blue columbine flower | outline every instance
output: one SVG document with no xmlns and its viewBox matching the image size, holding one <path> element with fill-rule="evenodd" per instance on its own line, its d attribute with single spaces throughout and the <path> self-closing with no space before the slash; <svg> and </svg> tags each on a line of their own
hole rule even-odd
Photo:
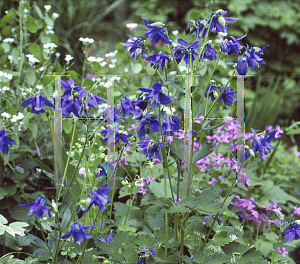
<svg viewBox="0 0 300 264">
<path fill-rule="evenodd" d="M 267 149 L 270 153 L 271 149 L 275 149 L 276 148 L 270 145 L 270 141 L 273 140 L 277 131 L 278 130 L 274 130 L 266 135 L 264 138 L 260 135 L 259 136 L 260 142 L 255 136 L 253 139 L 253 147 L 251 148 L 255 154 L 258 151 L 260 155 L 260 158 L 263 158 L 263 154 L 265 154 Z M 248 148 L 245 152 L 245 162 L 250 156 L 249 151 Z"/>
<path fill-rule="evenodd" d="M 155 69 L 158 69 L 159 66 L 163 71 L 164 67 L 166 58 L 169 62 L 172 62 L 168 56 L 164 54 L 163 55 L 161 50 L 158 54 L 153 54 L 146 58 L 146 61 L 152 61 L 150 65 L 152 67 Z"/>
<path fill-rule="evenodd" d="M 43 214 L 47 215 L 50 219 L 51 215 L 50 212 L 46 207 L 46 200 L 39 196 L 39 197 L 36 198 L 35 202 L 34 202 L 27 204 L 20 204 L 17 206 L 22 207 L 30 207 L 30 209 L 28 213 L 26 213 L 30 216 L 34 214 L 36 218 L 42 218 Z"/>
<path fill-rule="evenodd" d="M 83 205 L 79 204 L 81 205 L 78 205 L 77 209 L 76 207 L 76 213 L 78 217 L 79 220 L 83 215 L 85 211 Z"/>
<path fill-rule="evenodd" d="M 107 236 L 106 240 L 105 240 L 100 237 L 96 240 L 99 242 L 101 241 L 104 242 L 109 246 L 107 243 L 108 242 L 112 243 L 114 239 L 112 235 L 112 230 L 111 233 L 108 235 Z"/>
<path fill-rule="evenodd" d="M 152 45 L 154 45 L 160 40 L 165 43 L 171 45 L 172 45 L 172 43 L 167 37 L 164 33 L 166 29 L 167 28 L 156 28 L 152 26 L 151 25 L 146 19 L 142 18 L 145 24 L 149 29 L 148 31 L 145 31 L 145 37 L 150 39 Z"/>
<path fill-rule="evenodd" d="M 173 131 L 176 131 L 182 128 L 178 124 L 183 122 L 174 122 L 173 120 L 175 120 L 177 121 L 178 116 L 178 114 L 176 118 L 176 116 L 173 117 L 167 116 L 166 119 L 162 119 L 162 131 L 164 135 L 166 131 L 167 133 L 168 131 L 171 136 L 173 135 Z"/>
<path fill-rule="evenodd" d="M 254 66 L 257 70 L 261 65 L 266 63 L 262 60 L 264 59 L 259 56 L 263 55 L 261 53 L 270 45 L 267 45 L 261 49 L 257 48 L 248 49 L 249 54 L 245 52 L 243 56 L 246 58 L 248 65 L 251 69 L 252 73 L 254 68 Z"/>
<path fill-rule="evenodd" d="M 239 75 L 246 75 L 248 70 L 248 66 L 246 58 L 242 56 L 241 55 L 238 59 L 237 64 L 237 71 Z"/>
<path fill-rule="evenodd" d="M 137 135 L 138 138 L 145 136 L 145 135 L 150 133 L 150 128 L 155 132 L 160 132 L 160 128 L 159 119 L 156 117 L 146 117 L 153 111 L 149 110 L 145 115 L 143 120 L 140 125 L 139 128 Z"/>
<path fill-rule="evenodd" d="M 138 254 L 138 260 L 137 264 L 145 264 L 146 262 L 145 263 L 146 257 L 147 259 L 150 255 L 155 256 L 156 256 L 156 253 L 153 251 L 146 248 L 143 248 Z"/>
<path fill-rule="evenodd" d="M 221 99 L 222 101 L 223 99 L 225 106 L 232 106 L 232 102 L 234 102 L 238 100 L 234 97 L 234 93 L 235 93 L 239 92 L 237 91 L 232 92 L 228 86 L 225 89 L 225 90 L 218 100 L 218 103 Z M 222 92 L 225 86 L 224 84 L 220 89 L 220 92 Z"/>
<path fill-rule="evenodd" d="M 143 148 L 142 153 L 144 155 L 150 159 L 154 156 L 154 153 L 158 159 L 161 160 L 161 156 L 159 152 L 159 148 L 158 143 L 159 142 L 151 140 L 151 138 L 147 135 L 146 134 L 145 139 L 143 142 L 137 142 L 137 146 Z M 161 144 L 160 143 L 160 148 L 163 149 L 163 145 Z"/>
<path fill-rule="evenodd" d="M 205 38 L 207 36 L 208 26 L 208 20 L 203 20 L 197 19 L 199 20 L 195 21 L 195 26 L 193 27 L 189 22 L 185 29 L 185 32 L 187 36 L 189 36 L 195 32 L 197 33 L 198 30 L 198 38 Z"/>
<path fill-rule="evenodd" d="M 178 43 L 182 46 L 176 46 L 173 50 L 174 56 L 178 65 L 182 58 L 184 58 L 184 60 L 188 68 L 190 67 L 190 62 L 193 62 L 198 56 L 198 54 L 193 50 L 198 50 L 200 41 L 198 40 L 194 41 L 190 46 L 185 40 L 179 39 L 178 38 Z M 191 59 L 190 57 L 191 55 Z"/>
<path fill-rule="evenodd" d="M 82 100 L 85 94 L 85 89 L 84 87 L 76 86 L 76 84 L 74 80 L 70 77 L 68 81 L 68 82 L 61 80 L 61 87 L 64 91 L 62 98 L 69 99 L 70 96 L 74 94 L 74 90 L 75 91 L 79 93 L 79 99 Z"/>
<path fill-rule="evenodd" d="M 135 112 L 135 108 L 133 104 L 127 96 L 123 96 L 122 98 L 121 96 L 121 105 L 124 117 L 125 116 L 126 116 Z"/>
<path fill-rule="evenodd" d="M 107 174 L 105 169 L 104 168 L 101 164 L 99 164 L 96 169 L 95 172 L 95 177 L 99 178 L 99 180 L 105 179 Z"/>
<path fill-rule="evenodd" d="M 116 105 L 118 106 L 114 107 L 114 123 L 116 120 L 116 118 L 120 120 L 122 122 L 124 122 L 124 120 L 120 115 L 122 111 L 122 109 L 121 105 Z M 105 120 L 106 123 L 107 121 L 107 119 L 108 115 L 112 115 L 111 110 L 107 107 L 104 116 L 103 114 L 103 118 L 100 118 L 100 122 L 103 122 Z"/>
<path fill-rule="evenodd" d="M 222 43 L 220 45 L 221 51 L 226 54 L 231 55 L 231 54 L 235 55 L 239 54 L 239 50 L 243 48 L 243 47 L 240 43 L 239 45 L 239 41 L 245 37 L 246 37 L 247 34 L 241 37 L 236 39 L 232 36 L 229 37 L 233 40 L 226 40 Z"/>
<path fill-rule="evenodd" d="M 97 96 L 96 96 L 91 93 L 87 93 L 87 96 L 88 106 L 90 108 L 96 107 L 101 103 L 99 102 L 106 101 L 104 98 Z"/>
<path fill-rule="evenodd" d="M 238 19 L 238 18 L 229 17 L 225 17 L 223 16 L 227 14 L 227 11 L 219 10 L 217 12 L 213 12 L 212 15 L 212 16 L 216 14 L 218 16 L 212 18 L 211 29 L 210 27 L 209 33 L 215 30 L 218 34 L 219 32 L 226 33 L 227 31 L 228 26 L 226 23 L 232 22 Z M 211 18 L 210 18 L 207 23 L 210 24 Z"/>
<path fill-rule="evenodd" d="M 293 239 L 298 240 L 300 239 L 300 226 L 295 222 L 291 222 L 287 229 L 282 233 L 282 236 L 285 236 L 286 234 L 286 242 L 288 243 L 292 242 Z"/>
<path fill-rule="evenodd" d="M 74 98 L 71 100 L 63 98 L 61 99 L 62 115 L 68 117 L 73 111 L 73 114 L 77 117 L 79 117 L 79 110 L 81 115 L 83 109 L 87 115 L 84 105 L 82 108 L 81 107 L 81 102 L 78 98 Z M 81 108 L 81 112 L 80 109 L 80 107 Z"/>
<path fill-rule="evenodd" d="M 24 99 L 28 99 L 22 103 L 21 106 L 27 106 L 31 104 L 32 104 L 31 112 L 34 113 L 36 113 L 38 115 L 40 113 L 45 113 L 45 108 L 44 110 L 45 105 L 49 107 L 55 108 L 54 107 L 54 106 L 50 101 L 45 98 L 43 94 L 40 95 L 36 94 L 35 94 L 33 98 L 26 98 Z"/>
<path fill-rule="evenodd" d="M 123 46 L 131 48 L 129 50 L 129 51 L 131 54 L 131 59 L 133 56 L 137 60 L 140 56 L 141 54 L 143 57 L 147 57 L 147 55 L 146 50 L 142 47 L 144 47 L 144 41 L 142 41 L 142 38 L 134 38 L 130 35 L 129 41 L 125 43 L 121 43 Z"/>
<path fill-rule="evenodd" d="M 1 151 L 6 155 L 8 154 L 9 150 L 8 144 L 9 145 L 17 145 L 18 143 L 14 140 L 6 135 L 6 131 L 5 130 L 1 130 L 0 133 L 0 151 Z"/>
<path fill-rule="evenodd" d="M 105 210 L 105 206 L 103 205 L 107 205 L 110 203 L 111 197 L 110 197 L 105 194 L 108 194 L 112 190 L 111 188 L 107 188 L 107 183 L 95 191 L 91 190 L 89 194 L 89 196 L 91 199 L 91 201 L 85 213 L 86 213 L 89 211 L 93 204 L 95 204 L 95 206 L 98 206 L 100 211 L 104 211 Z"/>
<path fill-rule="evenodd" d="M 128 144 L 129 144 L 128 139 L 130 136 L 127 135 L 122 133 L 118 133 L 119 127 L 117 126 L 115 126 L 114 132 L 110 126 L 109 125 L 108 129 L 111 134 L 114 134 L 115 139 L 115 143 L 116 145 L 119 141 L 120 140 L 125 143 Z M 104 131 L 97 132 L 95 133 L 99 133 L 106 134 L 106 135 L 103 140 L 104 143 L 107 144 L 107 130 L 102 130 Z"/>
<path fill-rule="evenodd" d="M 214 94 L 213 96 L 213 91 L 216 91 L 217 93 L 217 86 L 215 82 L 213 83 L 209 83 L 209 84 L 205 92 L 205 97 L 206 99 L 209 92 L 209 97 L 210 95 L 212 101 L 216 100 L 215 99 Z"/>
<path fill-rule="evenodd" d="M 172 103 L 172 102 L 171 98 L 175 98 L 175 96 L 168 96 L 162 93 L 162 87 L 161 82 L 157 82 L 153 85 L 152 89 L 148 89 L 141 87 L 137 89 L 141 90 L 142 92 L 149 93 L 145 95 L 145 97 L 144 101 L 147 102 L 150 98 L 151 100 L 150 107 L 159 107 L 161 104 L 166 105 Z"/>
<path fill-rule="evenodd" d="M 91 236 L 88 234 L 87 233 L 86 229 L 87 229 L 91 228 L 95 226 L 95 224 L 88 226 L 87 227 L 83 226 L 78 222 L 74 222 L 71 227 L 71 231 L 67 234 L 66 234 L 60 238 L 63 239 L 70 237 L 72 234 L 74 238 L 74 245 L 78 240 L 78 242 L 82 242 L 86 239 L 89 239 Z M 77 227 L 78 225 L 78 229 Z"/>
<path fill-rule="evenodd" d="M 214 48 L 213 49 L 210 43 L 207 43 L 205 46 L 204 53 L 203 51 L 204 55 L 202 56 L 201 54 L 200 60 L 207 59 L 211 61 L 216 60 L 217 58 L 217 53 Z"/>
</svg>

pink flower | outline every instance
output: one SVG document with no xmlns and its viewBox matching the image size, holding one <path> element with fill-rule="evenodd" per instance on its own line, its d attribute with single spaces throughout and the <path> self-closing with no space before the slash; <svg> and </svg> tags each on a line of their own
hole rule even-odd
<svg viewBox="0 0 300 264">
<path fill-rule="evenodd" d="M 295 152 L 294 151 L 295 157 L 300 157 L 300 151 L 296 151 Z"/>
<path fill-rule="evenodd" d="M 295 210 L 294 213 L 295 216 L 300 216 L 300 207 L 297 208 L 295 205 L 293 208 Z"/>
<path fill-rule="evenodd" d="M 282 255 L 284 258 L 286 253 L 287 254 L 290 252 L 286 251 L 285 252 L 285 248 L 284 246 L 281 250 L 280 247 L 277 248 L 278 253 L 282 254 Z"/>
</svg>

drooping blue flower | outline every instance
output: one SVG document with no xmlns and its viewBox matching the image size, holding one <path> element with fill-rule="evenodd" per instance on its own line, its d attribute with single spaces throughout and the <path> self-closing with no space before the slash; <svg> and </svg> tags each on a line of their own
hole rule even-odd
<svg viewBox="0 0 300 264">
<path fill-rule="evenodd" d="M 109 131 L 109 133 L 114 134 L 115 140 L 115 144 L 117 144 L 120 140 L 125 143 L 128 144 L 129 144 L 128 139 L 130 136 L 127 135 L 122 133 L 118 133 L 119 127 L 117 126 L 116 125 L 114 130 L 111 130 L 113 129 L 109 126 L 108 125 L 108 129 L 98 132 L 95 133 L 99 133 L 106 134 L 106 135 L 103 140 L 104 143 L 107 144 L 107 131 Z"/>
<path fill-rule="evenodd" d="M 135 112 L 135 108 L 133 104 L 127 96 L 123 96 L 122 98 L 121 96 L 121 106 L 123 111 L 123 115 L 126 116 L 127 116 Z"/>
<path fill-rule="evenodd" d="M 51 215 L 50 212 L 46 207 L 46 199 L 43 198 L 39 196 L 39 197 L 36 198 L 35 202 L 34 202 L 27 204 L 20 204 L 17 206 L 22 207 L 30 207 L 29 211 L 27 214 L 30 216 L 34 214 L 36 218 L 42 218 L 43 214 L 47 215 L 50 219 Z"/>
<path fill-rule="evenodd" d="M 14 140 L 8 136 L 7 137 L 6 132 L 5 130 L 1 130 L 0 133 L 0 151 L 1 151 L 6 155 L 7 155 L 9 151 L 9 146 L 7 145 L 17 145 L 18 143 Z"/>
<path fill-rule="evenodd" d="M 197 19 L 199 20 L 195 21 L 195 26 L 192 26 L 189 22 L 185 29 L 185 32 L 187 36 L 189 36 L 195 32 L 197 34 L 198 31 L 198 38 L 205 38 L 207 35 L 208 27 L 206 27 L 206 25 L 208 26 L 208 20 L 203 20 Z"/>
<path fill-rule="evenodd" d="M 96 107 L 101 103 L 99 102 L 106 101 L 104 98 L 97 96 L 96 96 L 91 93 L 87 93 L 87 96 L 88 106 L 90 109 L 94 107 Z"/>
<path fill-rule="evenodd" d="M 200 41 L 198 40 L 194 41 L 190 46 L 185 40 L 181 39 L 176 40 L 179 41 L 177 42 L 182 46 L 176 46 L 173 50 L 174 56 L 178 64 L 180 62 L 183 57 L 185 62 L 188 68 L 190 67 L 190 63 L 197 59 L 198 55 L 198 54 L 194 51 L 199 49 L 199 45 Z"/>
<path fill-rule="evenodd" d="M 261 53 L 270 45 L 267 45 L 261 49 L 257 48 L 248 49 L 249 54 L 246 52 L 245 51 L 243 56 L 245 57 L 249 67 L 250 67 L 252 72 L 253 72 L 254 66 L 257 70 L 261 65 L 266 63 L 262 60 L 264 59 L 259 56 L 263 55 Z"/>
<path fill-rule="evenodd" d="M 122 122 L 124 122 L 124 120 L 120 115 L 122 111 L 122 109 L 121 105 L 118 104 L 115 108 L 114 106 L 114 123 L 116 120 L 116 118 L 120 120 Z M 107 117 L 111 115 L 112 115 L 111 110 L 107 107 L 104 116 L 103 114 L 103 118 L 100 118 L 100 122 L 103 122 L 104 119 L 106 123 L 107 121 Z"/>
<path fill-rule="evenodd" d="M 105 240 L 100 237 L 96 240 L 99 242 L 101 241 L 104 242 L 109 246 L 107 243 L 108 242 L 112 243 L 114 239 L 112 235 L 112 230 L 111 233 L 108 235 L 107 236 L 106 240 Z"/>
<path fill-rule="evenodd" d="M 173 117 L 167 116 L 166 119 L 162 119 L 162 131 L 164 135 L 168 131 L 171 136 L 173 135 L 173 131 L 176 131 L 182 128 L 178 124 L 183 122 L 174 122 L 173 120 L 175 120 L 177 121 L 178 116 L 177 114 L 177 117 Z"/>
<path fill-rule="evenodd" d="M 144 41 L 142 41 L 142 38 L 134 38 L 130 35 L 129 41 L 125 43 L 121 43 L 123 46 L 128 47 L 130 48 L 129 52 L 131 53 L 131 59 L 133 56 L 137 60 L 140 56 L 141 54 L 143 57 L 147 57 L 147 55 L 146 50 L 142 47 L 144 47 Z"/>
<path fill-rule="evenodd" d="M 218 17 L 213 17 L 212 20 L 211 26 L 209 32 L 212 32 L 216 30 L 217 33 L 221 32 L 226 34 L 228 26 L 226 23 L 232 22 L 238 19 L 238 18 L 229 17 L 225 17 L 223 16 L 227 14 L 227 11 L 219 10 L 221 11 L 214 12 L 213 11 L 212 16 L 216 14 L 217 16 Z M 211 19 L 211 18 L 210 18 L 207 23 L 209 26 Z"/>
<path fill-rule="evenodd" d="M 217 58 L 217 53 L 214 48 L 213 49 L 210 43 L 207 43 L 204 50 L 203 55 L 202 54 L 200 60 L 207 59 L 211 61 L 216 60 Z"/>
<path fill-rule="evenodd" d="M 79 99 L 82 100 L 85 94 L 85 89 L 84 87 L 76 86 L 76 84 L 74 80 L 70 77 L 68 81 L 68 82 L 61 80 L 61 87 L 64 91 L 62 98 L 69 99 L 70 96 L 74 94 L 75 91 L 79 93 Z"/>
<path fill-rule="evenodd" d="M 85 111 L 86 116 L 87 114 L 85 108 L 85 103 L 81 108 L 81 101 L 80 102 L 79 98 L 74 98 L 71 100 L 65 98 L 61 98 L 61 101 L 62 115 L 66 117 L 70 117 L 68 116 L 72 113 L 77 117 L 79 117 L 79 114 L 81 114 L 83 110 L 84 111 Z M 81 109 L 81 111 L 80 110 L 80 107 Z M 79 111 L 81 112 L 79 113 Z"/>
<path fill-rule="evenodd" d="M 206 99 L 209 92 L 209 97 L 210 95 L 212 101 L 216 100 L 215 99 L 214 94 L 213 96 L 213 91 L 216 91 L 217 93 L 217 86 L 215 82 L 213 83 L 210 82 L 205 92 L 205 97 Z"/>
<path fill-rule="evenodd" d="M 275 149 L 276 148 L 270 145 L 270 141 L 273 140 L 277 131 L 278 130 L 274 130 L 266 135 L 267 136 L 263 137 L 261 135 L 257 136 L 260 138 L 258 140 L 255 136 L 253 139 L 253 144 L 254 144 L 251 149 L 252 149 L 255 154 L 258 151 L 260 155 L 260 158 L 263 158 L 263 154 L 266 154 L 266 150 L 271 151 L 271 149 Z M 250 154 L 248 149 L 246 149 L 245 154 L 245 162 L 250 156 Z"/>
<path fill-rule="evenodd" d="M 162 51 L 161 51 L 157 54 L 153 54 L 146 58 L 146 61 L 152 61 L 150 65 L 152 67 L 155 69 L 161 68 L 162 70 L 164 69 L 165 61 L 165 60 L 169 60 L 167 61 L 172 62 L 168 55 L 162 54 Z"/>
<path fill-rule="evenodd" d="M 150 159 L 154 156 L 154 153 L 158 159 L 161 160 L 161 156 L 159 152 L 159 146 L 162 150 L 163 149 L 163 145 L 161 143 L 158 147 L 158 142 L 156 141 L 151 140 L 151 139 L 147 134 L 145 137 L 145 140 L 141 142 L 137 142 L 137 146 L 143 148 L 142 153 L 144 155 Z"/>
<path fill-rule="evenodd" d="M 158 132 L 162 131 L 160 129 L 159 119 L 156 117 L 146 117 L 153 111 L 149 110 L 145 115 L 144 118 L 141 123 L 139 127 L 138 134 L 137 132 L 137 137 L 140 137 L 138 138 L 145 136 L 145 135 L 150 133 L 150 127 L 154 132 Z"/>
<path fill-rule="evenodd" d="M 83 226 L 78 222 L 77 221 L 73 223 L 71 227 L 71 231 L 67 234 L 66 234 L 59 239 L 65 239 L 73 235 L 74 239 L 74 245 L 78 240 L 78 242 L 82 242 L 86 239 L 89 239 L 91 236 L 88 234 L 87 233 L 86 229 L 87 229 L 91 228 L 95 226 L 95 224 L 88 226 Z M 78 229 L 77 227 L 78 225 Z"/>
<path fill-rule="evenodd" d="M 76 209 L 76 213 L 78 217 L 79 220 L 83 215 L 85 211 L 86 210 L 82 210 L 84 209 L 83 205 L 79 204 L 81 205 L 78 205 Z"/>
<path fill-rule="evenodd" d="M 86 211 L 85 213 L 87 213 L 89 211 L 93 204 L 96 206 L 98 206 L 100 211 L 104 211 L 105 209 L 105 205 L 107 205 L 110 203 L 111 197 L 110 197 L 105 194 L 108 194 L 112 189 L 107 187 L 107 184 L 106 184 L 101 187 L 97 189 L 97 191 L 90 190 L 89 196 L 91 199 L 89 206 Z"/>
<path fill-rule="evenodd" d="M 238 59 L 237 64 L 237 71 L 239 75 L 246 75 L 248 70 L 248 66 L 246 58 L 242 56 L 241 55 Z"/>
<path fill-rule="evenodd" d="M 287 229 L 282 233 L 282 236 L 285 236 L 286 234 L 286 242 L 289 243 L 293 241 L 291 240 L 299 240 L 300 238 L 300 226 L 295 222 L 291 222 Z"/>
<path fill-rule="evenodd" d="M 232 92 L 228 86 L 225 89 L 225 90 L 218 100 L 218 102 L 222 100 L 224 101 L 225 106 L 232 106 L 232 102 L 238 101 L 237 100 L 234 96 L 234 94 L 238 92 L 239 91 L 236 91 Z M 222 92 L 225 86 L 224 84 L 220 89 L 220 92 Z"/>
<path fill-rule="evenodd" d="M 148 31 L 145 31 L 145 37 L 150 39 L 152 45 L 154 45 L 160 40 L 165 43 L 171 45 L 172 45 L 172 43 L 167 37 L 164 33 L 166 29 L 167 28 L 161 28 L 163 27 L 156 28 L 152 26 L 151 25 L 146 19 L 142 18 L 145 24 L 149 29 Z"/>
<path fill-rule="evenodd" d="M 34 113 L 36 113 L 38 115 L 40 113 L 45 113 L 45 108 L 44 110 L 45 105 L 49 107 L 55 108 L 54 107 L 54 106 L 50 101 L 45 98 L 43 94 L 40 95 L 36 94 L 35 94 L 33 98 L 26 98 L 27 100 L 22 103 L 21 106 L 27 106 L 31 104 L 32 104 L 31 112 Z"/>
<path fill-rule="evenodd" d="M 236 39 L 232 36 L 229 37 L 233 40 L 226 40 L 222 43 L 220 45 L 221 51 L 226 54 L 231 55 L 231 54 L 236 55 L 238 55 L 240 51 L 238 51 L 244 47 L 240 44 L 239 45 L 239 41 L 245 37 L 247 36 L 245 35 L 241 37 Z"/>
<path fill-rule="evenodd" d="M 100 164 L 99 164 L 96 169 L 95 172 L 95 177 L 99 178 L 101 181 L 101 179 L 105 179 L 105 178 L 107 174 L 105 168 Z"/>
<path fill-rule="evenodd" d="M 162 93 L 162 87 L 161 82 L 157 82 L 153 85 L 152 89 L 142 88 L 144 87 L 137 88 L 143 92 L 148 93 L 144 95 L 146 96 L 145 97 L 144 101 L 146 102 L 150 99 L 151 99 L 150 106 L 153 107 L 159 107 L 161 104 L 166 105 L 172 103 L 172 102 L 171 98 L 175 98 L 175 96 L 169 96 Z"/>
<path fill-rule="evenodd" d="M 151 255 L 155 257 L 156 255 L 157 254 L 153 251 L 146 248 L 143 248 L 142 251 L 141 250 L 138 254 L 138 260 L 137 264 L 143 264 L 147 263 L 145 262 L 147 257 L 149 257 Z"/>
</svg>

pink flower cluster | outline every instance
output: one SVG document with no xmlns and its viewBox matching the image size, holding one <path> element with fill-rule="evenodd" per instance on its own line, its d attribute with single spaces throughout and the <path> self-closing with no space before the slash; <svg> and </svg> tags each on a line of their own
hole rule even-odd
<svg viewBox="0 0 300 264">
<path fill-rule="evenodd" d="M 281 250 L 280 247 L 277 247 L 277 249 L 278 253 L 282 254 L 282 255 L 284 258 L 286 253 L 287 255 L 289 252 L 285 250 L 285 246 L 284 248 L 283 246 Z"/>
</svg>

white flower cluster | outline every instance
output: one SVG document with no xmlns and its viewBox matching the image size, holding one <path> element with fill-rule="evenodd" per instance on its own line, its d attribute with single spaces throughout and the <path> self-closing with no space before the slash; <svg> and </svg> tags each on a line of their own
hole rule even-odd
<svg viewBox="0 0 300 264">
<path fill-rule="evenodd" d="M 66 61 L 68 62 L 72 60 L 73 58 L 75 58 L 70 55 L 66 55 L 65 60 Z"/>
<path fill-rule="evenodd" d="M 31 54 L 26 54 L 27 59 L 28 57 L 29 63 L 31 66 L 35 63 L 38 62 L 40 62 L 38 59 Z"/>
<path fill-rule="evenodd" d="M 47 26 L 48 31 L 47 29 L 46 34 L 54 34 L 55 32 L 53 30 L 53 26 Z"/>
<path fill-rule="evenodd" d="M 138 25 L 137 23 L 128 23 L 130 24 L 126 24 L 126 27 L 130 29 L 133 29 L 139 26 Z"/>
<path fill-rule="evenodd" d="M 54 13 L 53 12 L 52 17 L 54 20 L 58 18 L 59 16 L 59 14 L 58 13 Z"/>
<path fill-rule="evenodd" d="M 116 51 L 105 54 L 105 57 L 110 58 L 116 57 L 115 56 L 118 52 L 118 50 L 114 50 Z"/>
<path fill-rule="evenodd" d="M 47 12 L 53 7 L 50 5 L 44 5 L 44 8 L 46 11 Z"/>
<path fill-rule="evenodd" d="M 172 116 L 176 111 L 176 109 L 172 107 L 170 112 L 170 108 L 168 107 L 166 108 L 164 108 L 164 110 L 167 114 L 168 116 Z"/>
<path fill-rule="evenodd" d="M 54 53 L 54 49 L 57 48 L 57 45 L 53 43 L 47 43 L 43 45 L 44 51 L 49 54 L 53 54 Z"/>
<path fill-rule="evenodd" d="M 2 41 L 8 43 L 13 43 L 14 42 L 14 38 L 6 38 Z"/>
<path fill-rule="evenodd" d="M 101 63 L 104 59 L 100 57 L 97 58 L 93 56 L 91 56 L 87 58 L 88 61 L 92 63 L 95 62 Z"/>
<path fill-rule="evenodd" d="M 179 31 L 177 30 L 173 31 L 172 30 L 172 34 L 175 36 L 177 36 L 179 33 Z"/>
<path fill-rule="evenodd" d="M 38 85 L 35 87 L 39 89 L 39 90 L 43 89 L 43 86 L 42 85 Z"/>
<path fill-rule="evenodd" d="M 2 86 L 2 90 L 0 87 L 0 89 L 2 93 L 6 91 L 6 90 L 10 90 L 10 88 L 6 86 L 4 86 L 3 88 Z M 14 93 L 14 91 L 11 92 Z"/>
<path fill-rule="evenodd" d="M 7 118 L 10 118 L 11 115 L 8 113 L 5 112 L 0 115 Z"/>
<path fill-rule="evenodd" d="M 5 78 L 11 80 L 12 78 L 12 74 L 8 74 L 5 72 L 0 71 L 0 81 L 3 81 L 4 79 Z"/>
<path fill-rule="evenodd" d="M 102 61 L 100 64 L 100 66 L 104 67 L 105 65 L 106 67 L 107 62 L 106 61 Z"/>
<path fill-rule="evenodd" d="M 19 116 L 13 115 L 13 119 L 12 117 L 11 122 L 15 122 L 19 120 L 24 118 L 24 117 L 23 113 L 19 112 L 18 115 Z"/>
<path fill-rule="evenodd" d="M 94 43 L 94 39 L 90 38 L 85 38 L 81 37 L 80 36 L 79 41 L 82 41 L 84 43 L 82 44 L 86 44 L 90 43 L 90 44 Z"/>
</svg>

